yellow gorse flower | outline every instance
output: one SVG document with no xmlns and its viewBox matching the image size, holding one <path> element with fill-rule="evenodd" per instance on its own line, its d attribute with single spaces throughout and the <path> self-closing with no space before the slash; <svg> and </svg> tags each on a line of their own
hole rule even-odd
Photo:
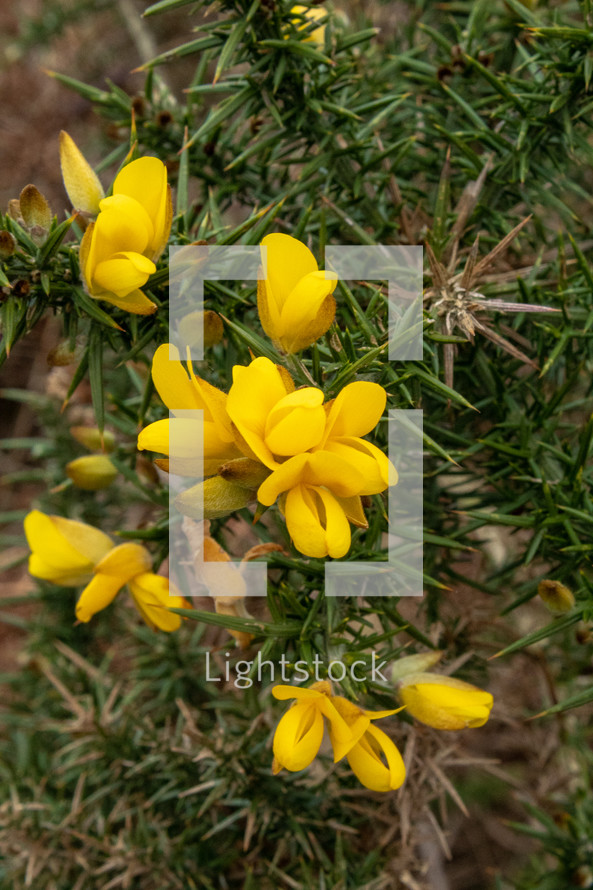
<svg viewBox="0 0 593 890">
<path fill-rule="evenodd" d="M 308 7 L 300 5 L 295 5 L 290 9 L 291 17 L 291 23 L 301 30 L 308 27 L 309 24 L 319 21 L 327 17 L 327 10 L 322 7 Z M 304 40 L 316 44 L 320 49 L 325 45 L 325 25 L 321 25 L 308 33 Z M 306 21 L 302 21 L 303 16 Z"/>
<path fill-rule="evenodd" d="M 437 674 L 420 672 L 405 675 L 399 682 L 399 697 L 410 715 L 421 722 L 439 730 L 456 730 L 481 727 L 488 720 L 493 703 L 493 696 L 488 692 L 456 678 Z"/>
<path fill-rule="evenodd" d="M 322 742 L 324 730 L 324 717 L 328 720 L 330 738 L 336 763 L 346 756 L 353 771 L 365 787 L 379 791 L 388 791 L 399 787 L 405 779 L 405 769 L 402 758 L 394 744 L 385 733 L 372 726 L 371 721 L 392 715 L 400 709 L 377 712 L 365 711 L 340 696 L 332 696 L 330 684 L 326 681 L 321 681 L 308 688 L 276 685 L 271 692 L 277 700 L 297 699 L 281 719 L 275 732 L 273 744 L 274 758 L 273 769 L 274 775 L 284 768 L 290 771 L 298 771 L 309 766 L 317 754 Z M 380 758 L 383 753 L 386 763 Z"/>
<path fill-rule="evenodd" d="M 133 161 L 121 170 L 113 183 L 113 195 L 100 201 L 98 218 L 86 230 L 80 246 L 80 264 L 89 293 L 93 298 L 106 301 L 135 314 L 152 314 L 157 306 L 146 297 L 141 288 L 156 269 L 155 262 L 165 248 L 170 232 L 172 217 L 172 203 L 165 165 L 158 158 L 146 157 Z"/>
<path fill-rule="evenodd" d="M 236 366 L 233 370 L 233 383 L 227 401 L 227 411 L 250 453 L 273 471 L 258 488 L 257 497 L 263 505 L 270 506 L 282 495 L 281 505 L 293 543 L 306 556 L 341 558 L 350 548 L 350 522 L 361 527 L 367 527 L 360 496 L 379 493 L 397 482 L 397 473 L 385 455 L 371 443 L 361 438 L 374 428 L 383 414 L 386 402 L 386 391 L 376 383 L 356 382 L 345 387 L 335 399 L 324 405 L 322 392 L 312 386 L 290 392 L 285 377 L 273 363 L 264 357 L 259 357 L 246 368 Z"/>
<path fill-rule="evenodd" d="M 276 345 L 286 353 L 295 353 L 310 345 L 327 331 L 335 316 L 336 304 L 332 295 L 337 282 L 337 274 L 320 270 L 311 251 L 297 239 L 282 233 L 266 235 L 260 246 L 266 250 L 266 281 L 258 281 L 257 295 L 259 316 L 263 329 Z"/>
<path fill-rule="evenodd" d="M 44 514 L 34 509 L 25 517 L 24 524 L 26 537 L 32 551 L 29 561 L 29 573 L 35 577 L 65 586 L 86 585 L 76 605 L 76 617 L 83 622 L 88 622 L 92 616 L 110 604 L 121 588 L 127 584 L 136 606 L 149 626 L 170 632 L 179 628 L 182 619 L 168 609 L 184 607 L 188 604 L 169 580 L 152 572 L 150 553 L 140 545 L 129 542 L 116 546 L 106 534 L 82 522 Z"/>
</svg>

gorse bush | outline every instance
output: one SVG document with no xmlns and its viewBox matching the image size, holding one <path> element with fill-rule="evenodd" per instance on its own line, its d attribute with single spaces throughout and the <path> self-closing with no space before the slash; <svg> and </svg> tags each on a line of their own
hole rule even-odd
<svg viewBox="0 0 593 890">
<path fill-rule="evenodd" d="M 111 81 L 94 87 L 54 70 L 50 75 L 93 105 L 112 141 L 96 171 L 68 133 L 55 133 L 71 215 L 56 215 L 38 186 L 20 183 L 0 223 L 2 359 L 9 374 L 12 355 L 46 323 L 56 331 L 45 392 L 7 386 L 4 397 L 35 409 L 37 436 L 5 439 L 5 449 L 29 448 L 29 467 L 9 480 L 38 486 L 26 509 L 6 511 L 2 520 L 24 522 L 16 564 L 26 562 L 37 592 L 4 600 L 2 618 L 28 631 L 19 669 L 6 677 L 0 769 L 7 793 L 0 807 L 1 879 L 7 888 L 396 888 L 433 886 L 438 869 L 458 888 L 590 886 L 590 712 L 593 392 L 591 230 L 593 10 L 590 2 L 407 2 L 368 7 L 162 0 L 146 8 L 136 27 L 158 36 L 162 22 L 176 20 L 184 35 L 142 66 L 145 90 L 132 96 Z M 423 433 L 412 425 L 424 466 L 423 597 L 409 597 L 392 577 L 388 596 L 373 596 L 357 581 L 356 596 L 327 596 L 324 579 L 327 560 L 384 568 L 407 475 L 406 457 L 389 447 L 388 409 L 423 410 Z M 346 280 L 330 268 L 334 245 L 425 251 L 422 323 L 403 313 L 396 331 L 387 280 Z M 261 280 L 206 277 L 200 303 L 195 282 L 214 249 L 243 247 L 262 262 Z M 503 818 L 513 842 L 479 840 L 469 884 L 453 870 L 469 853 L 454 825 Z M 422 328 L 422 357 L 391 359 L 389 341 L 413 336 Z M 267 597 L 249 597 L 250 570 L 266 560 Z M 403 523 L 399 570 L 413 562 L 413 533 Z M 36 607 L 25 620 L 10 611 L 25 600 Z M 494 762 L 522 750 L 511 772 Z M 183 91 L 169 84 L 183 71 Z"/>
</svg>

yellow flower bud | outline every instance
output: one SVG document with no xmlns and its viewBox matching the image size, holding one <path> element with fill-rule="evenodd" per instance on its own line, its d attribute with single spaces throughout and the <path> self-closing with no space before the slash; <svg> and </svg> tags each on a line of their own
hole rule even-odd
<svg viewBox="0 0 593 890">
<path fill-rule="evenodd" d="M 540 598 L 552 614 L 557 615 L 562 615 L 571 610 L 575 604 L 575 598 L 570 589 L 563 584 L 557 581 L 549 579 L 543 579 L 538 586 L 538 594 Z"/>
<path fill-rule="evenodd" d="M 246 506 L 254 498 L 253 493 L 249 490 L 227 481 L 219 476 L 212 476 L 184 491 L 175 497 L 175 505 L 184 515 L 198 519 L 211 519 L 220 518 Z"/>
<path fill-rule="evenodd" d="M 115 447 L 115 438 L 112 432 L 104 430 L 102 434 L 99 429 L 95 427 L 75 426 L 70 428 L 70 433 L 73 438 L 89 450 L 94 451 L 100 451 L 104 453 L 111 453 Z"/>
<path fill-rule="evenodd" d="M 436 729 L 452 731 L 482 726 L 488 720 L 493 703 L 493 698 L 491 694 L 456 678 L 430 673 L 417 673 L 408 675 L 401 680 L 399 690 L 399 697 L 410 715 L 419 721 Z"/>
<path fill-rule="evenodd" d="M 60 161 L 64 185 L 73 207 L 94 216 L 99 213 L 99 203 L 104 196 L 104 192 L 100 181 L 96 174 L 67 132 L 60 131 Z"/>
<path fill-rule="evenodd" d="M 218 473 L 224 479 L 241 487 L 255 491 L 269 474 L 268 468 L 256 461 L 246 458 L 238 458 L 227 463 L 220 467 Z"/>
<path fill-rule="evenodd" d="M 84 490 L 97 490 L 106 488 L 113 483 L 118 473 L 116 468 L 106 455 L 88 455 L 76 459 L 67 464 L 66 473 L 76 486 Z"/>
</svg>

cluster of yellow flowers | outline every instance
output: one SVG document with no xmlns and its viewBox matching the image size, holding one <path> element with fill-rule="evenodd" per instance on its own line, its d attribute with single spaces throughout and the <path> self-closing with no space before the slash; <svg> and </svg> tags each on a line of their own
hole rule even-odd
<svg viewBox="0 0 593 890">
<path fill-rule="evenodd" d="M 177 348 L 163 343 L 153 356 L 152 377 L 157 391 L 174 416 L 148 425 L 138 436 L 138 447 L 169 456 L 155 461 L 164 470 L 204 479 L 177 497 L 178 507 L 190 517 L 216 519 L 257 500 L 259 511 L 278 502 L 295 548 L 313 558 L 343 558 L 351 546 L 350 524 L 367 528 L 362 499 L 397 483 L 397 471 L 385 454 L 363 437 L 375 429 L 386 407 L 386 391 L 378 384 L 366 381 L 351 382 L 327 403 L 321 388 L 307 386 L 297 389 L 287 369 L 262 356 L 232 368 L 232 384 L 227 394 L 196 375 L 189 359 L 184 367 Z M 333 692 L 328 681 L 318 681 L 308 688 L 277 686 L 272 691 L 276 700 L 296 700 L 280 720 L 274 736 L 274 772 L 302 770 L 312 762 L 321 747 L 326 720 L 335 763 L 345 758 L 364 787 L 381 792 L 397 789 L 405 779 L 405 764 L 394 742 L 372 723 L 404 709 L 415 719 L 440 730 L 481 727 L 488 719 L 493 702 L 491 694 L 454 678 L 428 672 L 442 653 L 432 653 L 400 659 L 392 670 L 402 707 L 378 712 L 367 711 Z M 80 267 L 89 295 L 135 314 L 151 314 L 157 307 L 141 290 L 156 269 L 155 263 L 168 243 L 172 217 L 171 195 L 165 166 L 157 158 L 140 158 L 125 165 L 114 180 L 111 196 L 105 198 L 101 183 L 69 136 L 61 133 L 61 162 L 66 190 L 81 219 L 97 216 L 86 228 L 80 247 Z M 76 605 L 77 620 L 85 622 L 110 603 L 125 584 L 148 626 L 168 632 L 178 629 L 182 619 L 171 610 L 189 605 L 169 579 L 153 573 L 150 553 L 137 543 L 114 544 L 107 535 L 85 523 L 32 510 L 25 519 L 25 531 L 31 550 L 29 572 L 37 578 L 70 587 L 85 585 Z M 308 347 L 327 331 L 334 318 L 336 275 L 320 269 L 307 246 L 286 234 L 270 234 L 260 244 L 267 278 L 258 282 L 257 303 L 263 329 L 279 350 L 288 355 Z M 78 486 L 93 490 L 111 482 L 118 471 L 105 454 L 81 457 L 67 465 L 68 475 Z M 299 28 L 323 18 L 326 13 L 294 6 L 294 25 Z M 77 438 L 93 451 L 99 447 L 92 430 L 77 428 Z M 211 560 L 230 560 L 217 543 L 207 536 Z M 324 39 L 323 28 L 312 30 L 309 39 L 318 43 Z M 227 596 L 219 611 L 234 606 Z M 235 633 L 247 645 L 252 636 Z M 109 450 L 100 435 L 101 451 Z M 187 412 L 201 411 L 199 420 Z"/>
<path fill-rule="evenodd" d="M 373 725 L 372 721 L 390 716 L 405 708 L 408 714 L 424 724 L 440 730 L 453 731 L 481 726 L 488 720 L 493 702 L 492 694 L 455 678 L 418 670 L 418 666 L 432 666 L 441 656 L 440 651 L 400 659 L 394 666 L 393 677 L 398 686 L 402 708 L 377 712 L 366 711 L 342 697 L 331 695 L 331 685 L 326 681 L 317 682 L 307 688 L 280 685 L 273 688 L 272 693 L 277 700 L 296 700 L 279 722 L 274 736 L 273 747 L 274 756 L 273 769 L 274 775 L 282 770 L 299 771 L 310 765 L 321 747 L 324 731 L 324 717 L 328 722 L 330 740 L 336 764 L 345 756 L 352 770 L 363 785 L 371 790 L 385 792 L 399 788 L 405 780 L 406 771 L 400 752 L 388 735 Z"/>
<path fill-rule="evenodd" d="M 271 506 L 278 499 L 295 547 L 306 556 L 339 558 L 346 554 L 351 544 L 350 522 L 362 528 L 368 527 L 360 497 L 381 492 L 397 481 L 397 472 L 388 459 L 377 447 L 361 437 L 372 430 L 382 416 L 386 402 L 386 391 L 376 383 L 360 381 L 347 385 L 335 399 L 324 404 L 323 392 L 315 387 L 296 388 L 287 370 L 264 357 L 255 358 L 247 367 L 233 367 L 233 385 L 227 395 L 195 375 L 189 361 L 186 372 L 175 349 L 175 360 L 169 360 L 169 343 L 156 350 L 152 370 L 154 384 L 162 399 L 174 414 L 197 408 L 203 410 L 204 474 L 209 477 L 177 498 L 181 511 L 198 516 L 203 503 L 205 518 L 217 518 L 246 505 L 256 497 L 263 506 Z M 196 443 L 199 439 L 199 422 L 185 416 L 155 422 L 141 431 L 137 447 L 174 456 L 174 471 L 194 476 L 201 471 L 201 458 L 196 458 Z M 169 469 L 161 459 L 160 466 Z"/>
</svg>

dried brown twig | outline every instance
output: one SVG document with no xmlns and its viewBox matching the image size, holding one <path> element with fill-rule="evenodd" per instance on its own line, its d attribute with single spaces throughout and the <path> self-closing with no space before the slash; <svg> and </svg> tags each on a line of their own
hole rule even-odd
<svg viewBox="0 0 593 890">
<path fill-rule="evenodd" d="M 452 266 L 457 256 L 458 233 L 451 250 L 452 260 L 447 269 L 436 257 L 429 243 L 425 245 L 434 285 L 426 291 L 425 298 L 440 324 L 442 331 L 449 336 L 459 331 L 471 343 L 477 331 L 515 358 L 537 369 L 537 364 L 519 348 L 492 328 L 479 317 L 481 313 L 494 311 L 505 312 L 533 312 L 542 313 L 559 311 L 550 307 L 511 302 L 495 299 L 487 299 L 475 287 L 532 217 L 528 216 L 517 225 L 484 257 L 478 262 L 479 237 L 474 241 L 462 272 L 452 275 Z M 444 346 L 444 359 L 445 381 L 448 386 L 453 387 L 456 344 L 447 342 Z M 504 331 L 517 342 L 525 345 L 526 341 L 509 328 Z"/>
</svg>

